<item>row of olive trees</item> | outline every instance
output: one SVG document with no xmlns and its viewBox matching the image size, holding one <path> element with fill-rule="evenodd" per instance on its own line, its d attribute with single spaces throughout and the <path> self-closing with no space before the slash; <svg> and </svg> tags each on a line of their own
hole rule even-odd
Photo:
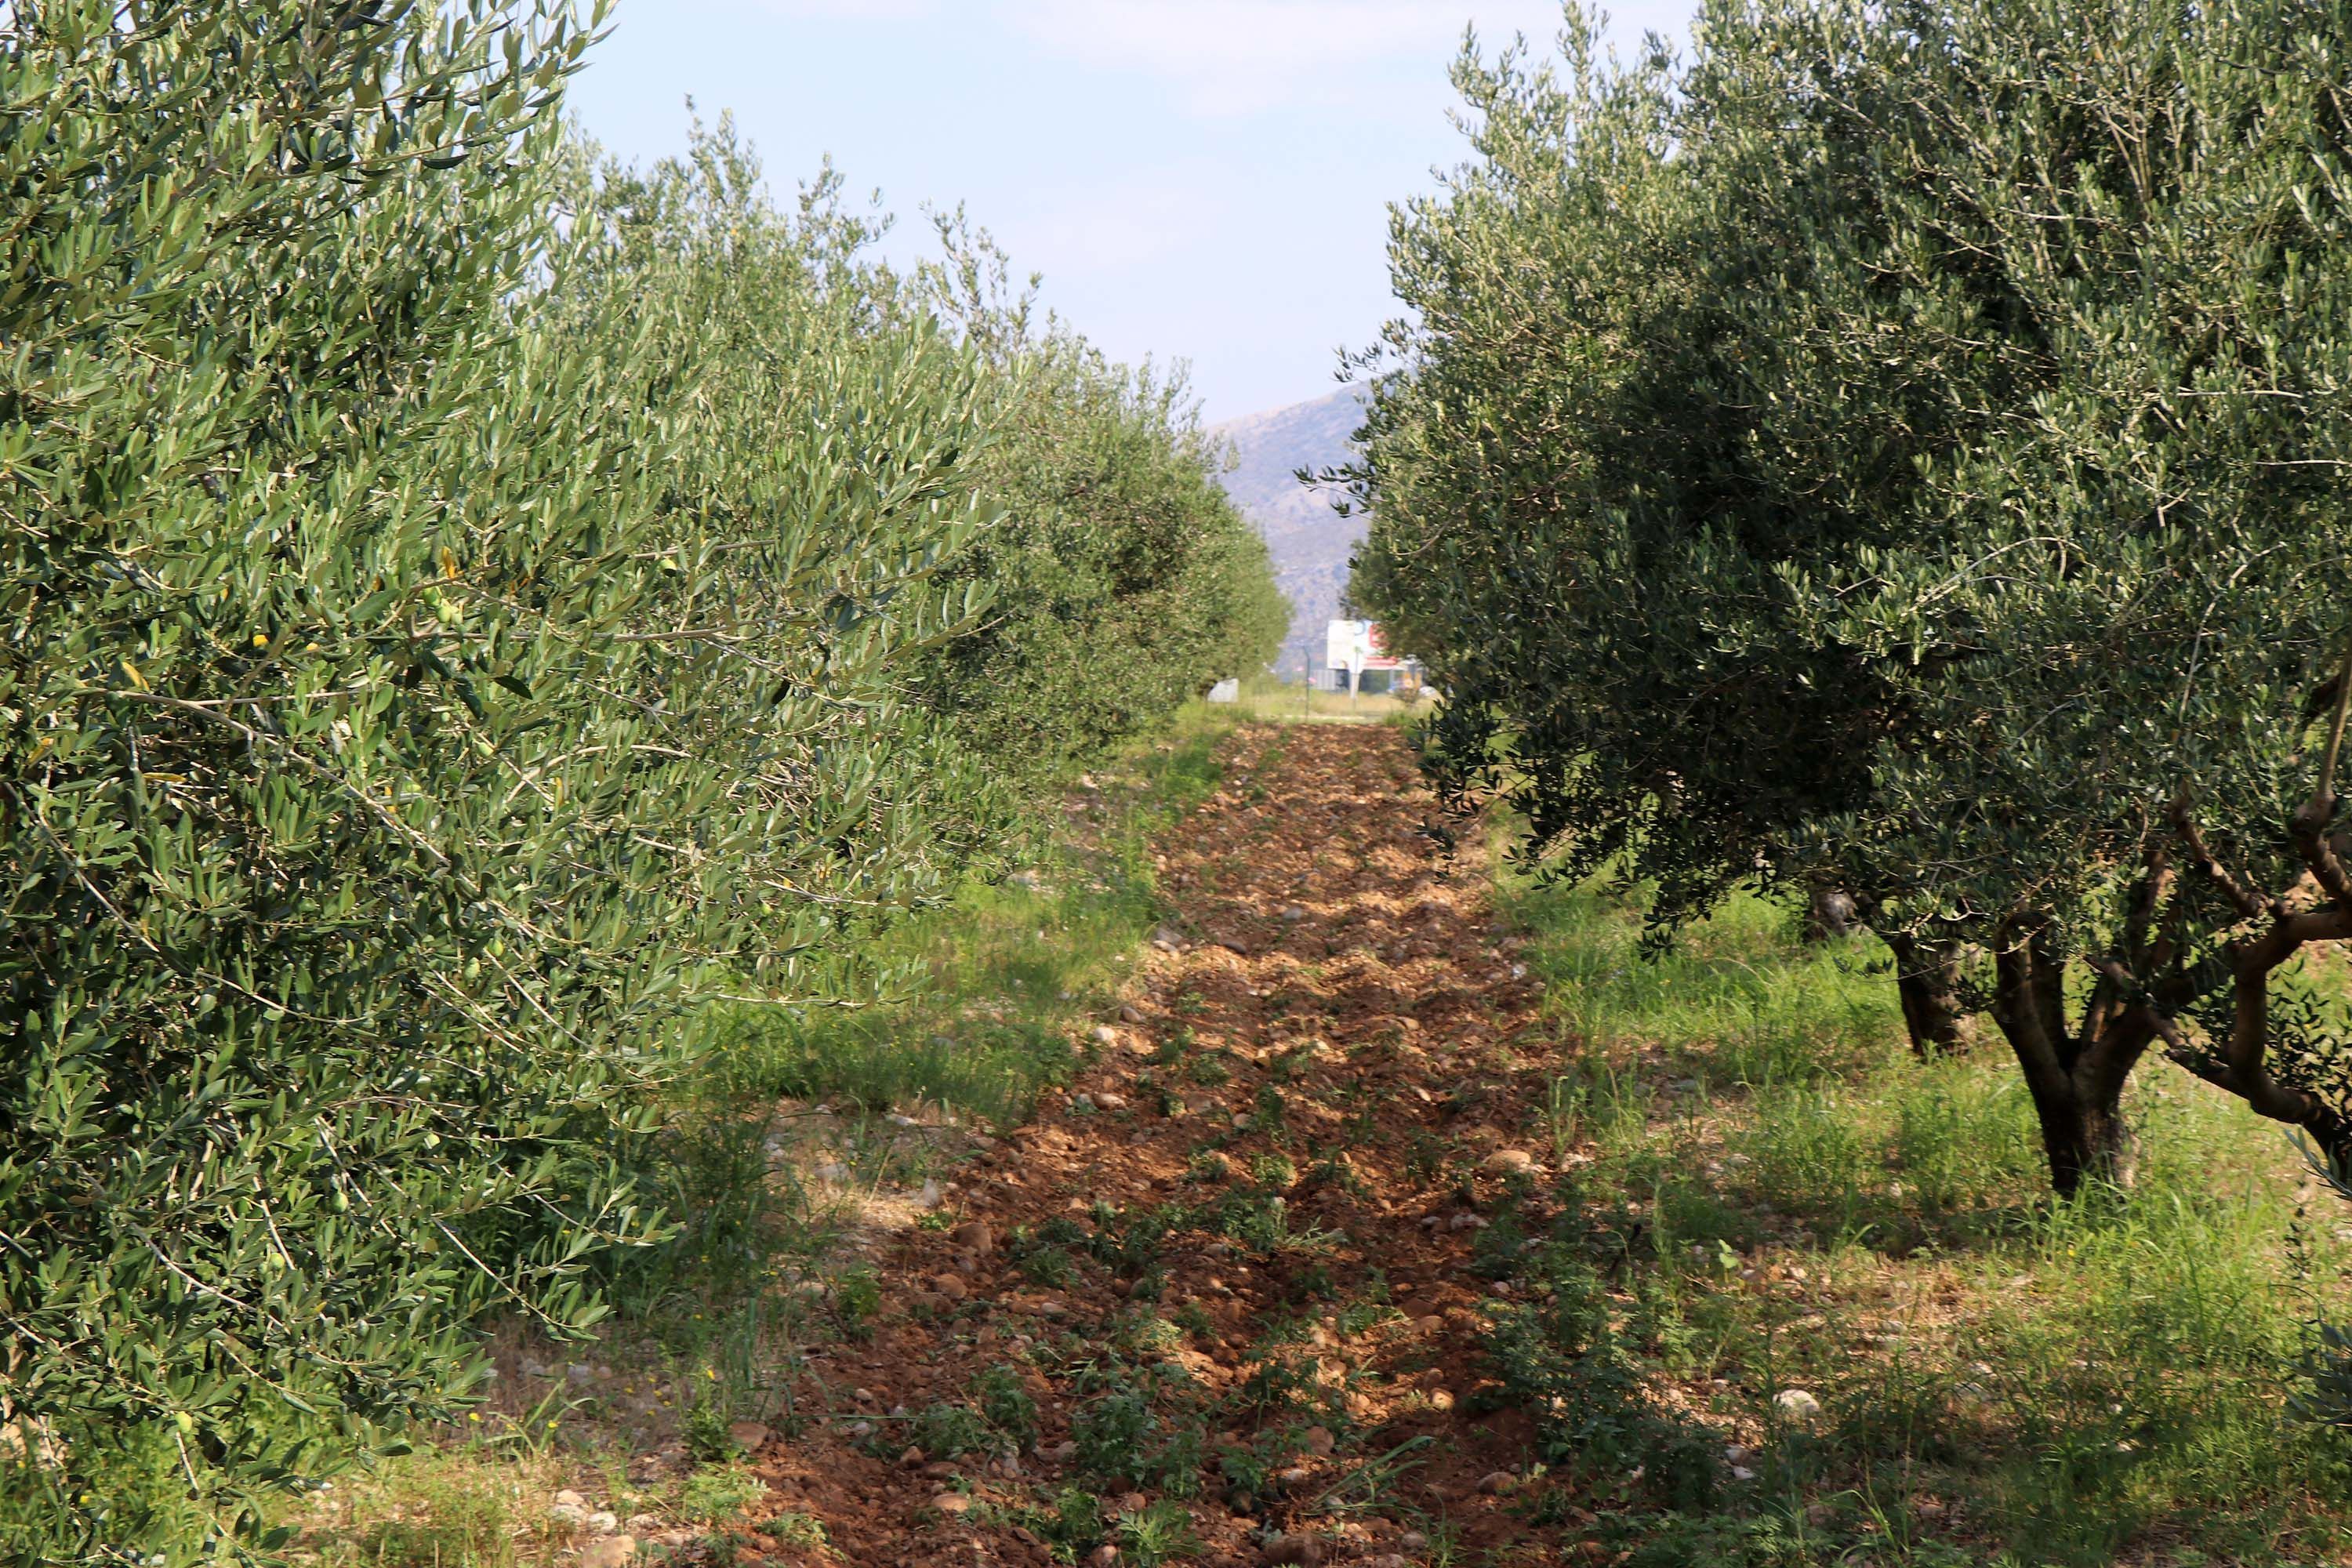
<svg viewBox="0 0 2352 1568">
<path fill-rule="evenodd" d="M 1230 509 L 1206 507 L 1201 452 L 1177 406 L 1058 334 L 974 332 L 926 281 L 875 268 L 822 185 L 797 214 L 771 209 L 724 139 L 645 175 L 599 169 L 554 117 L 595 25 L 559 0 L 26 0 L 1 9 L 0 558 L 0 1558 L 53 1563 L 200 1562 L 268 1551 L 267 1500 L 466 1393 L 469 1322 L 491 1310 L 570 1332 L 596 1319 L 589 1265 L 663 1228 L 633 1194 L 627 1157 L 672 1059 L 668 1022 L 712 988 L 795 1002 L 803 954 L 835 951 L 987 862 L 1034 785 L 952 677 L 958 652 L 1022 619 L 1021 542 L 1057 534 L 1136 573 L 1094 589 L 1097 609 L 1147 600 L 1169 635 L 1108 723 L 1062 648 L 993 656 L 987 673 L 1087 724 L 1079 751 L 1157 720 L 1200 681 L 1264 658 L 1241 621 L 1265 564 Z M 1096 442 L 1118 503 L 1022 489 L 1019 453 L 1076 435 Z M 1166 510 L 1195 524 L 1189 541 L 1129 537 Z"/>
<path fill-rule="evenodd" d="M 2344 1013 L 2298 956 L 2352 933 L 2336 778 L 2352 656 L 2352 72 L 2344 0 L 1968 0 L 1935 5 L 1839 0 L 1716 0 L 1681 60 L 1658 46 L 1624 68 L 1595 61 L 1589 18 L 1570 15 L 1566 73 L 1465 57 L 1476 155 L 1440 196 L 1397 214 L 1392 269 L 1412 317 L 1384 342 L 1359 489 L 1376 510 L 1355 593 L 1427 655 L 1454 700 L 1432 746 L 1459 784 L 1511 791 L 1570 870 L 1615 866 L 1654 885 L 1662 939 L 1738 884 L 1845 889 L 1895 950 L 1916 1033 L 1948 1033 L 1958 1013 L 1988 1013 L 2019 1058 L 2058 1188 L 2132 1169 L 2120 1092 L 2152 1048 L 2342 1156 L 2352 1152 Z"/>
</svg>

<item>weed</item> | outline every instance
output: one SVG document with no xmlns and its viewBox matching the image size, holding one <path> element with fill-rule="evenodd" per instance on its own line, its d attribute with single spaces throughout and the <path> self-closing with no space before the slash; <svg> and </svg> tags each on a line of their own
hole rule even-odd
<svg viewBox="0 0 2352 1568">
<path fill-rule="evenodd" d="M 1166 1354 L 1181 1345 L 1185 1331 L 1165 1318 L 1152 1316 L 1131 1320 L 1121 1331 L 1119 1341 L 1122 1349 L 1136 1354 Z"/>
<path fill-rule="evenodd" d="M 1551 1295 L 1541 1303 L 1497 1309 L 1486 1343 L 1507 1398 L 1536 1418 L 1543 1458 L 1617 1475 L 1640 1469 L 1647 1490 L 1672 1507 L 1694 1508 L 1710 1501 L 1717 1483 L 1716 1445 L 1706 1430 L 1660 1408 L 1650 1397 L 1647 1373 L 1616 1326 L 1612 1304 L 1592 1268 L 1559 1247 L 1539 1255 L 1540 1274 Z"/>
<path fill-rule="evenodd" d="M 738 1448 L 730 1434 L 730 1418 L 727 1409 L 715 1398 L 698 1387 L 682 1416 L 681 1434 L 690 1457 L 705 1463 L 721 1463 L 737 1456 Z"/>
<path fill-rule="evenodd" d="M 836 1327 L 845 1339 L 861 1342 L 872 1336 L 874 1320 L 882 1303 L 882 1287 L 878 1277 L 873 1271 L 861 1269 L 845 1273 L 834 1281 L 829 1298 Z"/>
<path fill-rule="evenodd" d="M 997 1446 L 992 1423 L 980 1412 L 969 1406 L 936 1402 L 916 1415 L 908 1430 L 909 1441 L 929 1458 L 953 1458 L 971 1452 L 992 1450 Z"/>
<path fill-rule="evenodd" d="M 738 1519 L 769 1490 L 764 1483 L 748 1472 L 731 1466 L 706 1466 L 688 1475 L 681 1489 L 677 1507 L 681 1515 L 689 1520 L 722 1523 Z"/>
<path fill-rule="evenodd" d="M 823 1550 L 830 1544 L 822 1521 L 803 1512 L 789 1511 L 770 1518 L 760 1524 L 759 1531 L 778 1541 L 781 1544 L 806 1551 Z"/>
<path fill-rule="evenodd" d="M 460 1485 L 435 1489 L 425 1509 L 374 1525 L 353 1542 L 334 1543 L 323 1560 L 364 1568 L 509 1568 L 516 1563 L 513 1522 L 506 1501 L 487 1487 Z"/>
<path fill-rule="evenodd" d="M 985 1370 L 975 1377 L 972 1388 L 983 1421 L 1008 1438 L 1017 1449 L 1034 1443 L 1038 1430 L 1036 1404 L 1015 1368 L 1001 1365 Z"/>
<path fill-rule="evenodd" d="M 1340 1289 L 1328 1263 L 1318 1260 L 1295 1270 L 1285 1281 L 1283 1292 L 1285 1300 L 1291 1302 L 1322 1301 L 1335 1300 L 1341 1294 Z"/>
<path fill-rule="evenodd" d="M 1161 1491 L 1171 1497 L 1186 1498 L 1197 1493 L 1207 1447 L 1205 1426 L 1196 1418 L 1164 1419 L 1147 1388 L 1122 1383 L 1096 1396 L 1076 1412 L 1071 1426 L 1077 1469 L 1106 1481 L 1123 1481 Z"/>
<path fill-rule="evenodd" d="M 1405 1477 L 1426 1460 L 1419 1457 L 1436 1443 L 1435 1437 L 1425 1435 L 1409 1439 L 1354 1467 L 1311 1501 L 1307 1511 L 1331 1515 L 1387 1513 L 1395 1510 Z"/>
<path fill-rule="evenodd" d="M 1310 1168 L 1305 1179 L 1308 1185 L 1334 1189 L 1360 1198 L 1370 1196 L 1370 1188 L 1350 1160 L 1343 1154 L 1318 1159 Z"/>
<path fill-rule="evenodd" d="M 1218 1468 L 1227 1483 L 1225 1501 L 1237 1511 L 1251 1511 L 1259 1499 L 1271 1495 L 1273 1477 L 1281 1457 L 1263 1452 L 1257 1447 L 1228 1445 L 1220 1448 L 1217 1458 Z"/>
<path fill-rule="evenodd" d="M 1159 1564 L 1198 1555 L 1202 1547 L 1188 1510 L 1179 1503 L 1161 1500 L 1127 1515 L 1119 1522 L 1118 1536 L 1124 1560 L 1131 1560 L 1140 1568 L 1155 1568 Z"/>
<path fill-rule="evenodd" d="M 1253 1158 L 1251 1164 L 1252 1180 L 1260 1188 L 1270 1191 L 1286 1191 L 1297 1183 L 1297 1166 L 1289 1159 L 1277 1153 L 1263 1153 Z"/>
<path fill-rule="evenodd" d="M 1044 1245 L 1022 1257 L 1019 1266 L 1024 1276 L 1034 1283 L 1053 1289 L 1066 1289 L 1076 1276 L 1076 1264 L 1068 1253 L 1059 1247 Z"/>
<path fill-rule="evenodd" d="M 1061 1489 L 1052 1495 L 1050 1506 L 1016 1509 L 1008 1513 L 1011 1521 L 1037 1536 L 1057 1561 L 1073 1564 L 1104 1540 L 1107 1534 L 1098 1496 L 1074 1485 Z"/>
<path fill-rule="evenodd" d="M 1448 1163 L 1448 1153 L 1444 1141 L 1428 1129 L 1414 1127 L 1408 1135 L 1404 1171 L 1407 1177 L 1416 1184 L 1425 1186 L 1436 1184 L 1443 1175 Z"/>
<path fill-rule="evenodd" d="M 1161 1037 L 1148 1058 L 1151 1065 L 1161 1068 L 1173 1067 L 1184 1061 L 1197 1043 L 1197 1036 L 1191 1025 L 1181 1025 Z"/>
<path fill-rule="evenodd" d="M 1266 1258 L 1286 1252 L 1316 1252 L 1328 1247 L 1331 1234 L 1319 1230 L 1292 1231 L 1286 1202 L 1282 1195 L 1251 1192 L 1230 1193 L 1200 1217 L 1205 1227 Z"/>
<path fill-rule="evenodd" d="M 1260 1353 L 1231 1396 L 1240 1406 L 1264 1415 L 1293 1415 L 1303 1423 L 1330 1418 L 1344 1396 L 1344 1391 L 1328 1387 L 1322 1379 L 1318 1357 L 1312 1353 L 1286 1353 L 1278 1346 L 1262 1344 Z"/>
</svg>

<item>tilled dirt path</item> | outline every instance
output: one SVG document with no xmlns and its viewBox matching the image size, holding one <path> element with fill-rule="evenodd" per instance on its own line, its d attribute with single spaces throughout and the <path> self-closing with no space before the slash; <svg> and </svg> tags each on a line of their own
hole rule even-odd
<svg viewBox="0 0 2352 1568">
<path fill-rule="evenodd" d="M 1223 787 L 1160 846 L 1161 886 L 1177 909 L 1117 1016 L 1096 1031 L 1094 1065 L 1024 1128 L 960 1173 L 945 1226 L 910 1229 L 883 1255 L 885 1304 L 874 1336 L 814 1363 L 832 1410 L 793 1440 L 773 1439 L 753 1461 L 781 1506 L 821 1519 L 839 1561 L 865 1564 L 1045 1563 L 1097 1504 L 1107 1541 L 1079 1561 L 1136 1563 L 1187 1532 L 1207 1563 L 1419 1562 L 1451 1537 L 1469 1562 L 1508 1542 L 1549 1563 L 1574 1536 L 1514 1515 L 1508 1476 L 1528 1463 L 1524 1420 L 1482 1405 L 1476 1300 L 1498 1289 L 1471 1271 L 1487 1201 L 1513 1164 L 1552 1158 L 1520 1132 L 1541 1100 L 1545 1048 L 1530 1038 L 1537 1000 L 1488 910 L 1479 835 L 1465 827 L 1451 852 L 1422 829 L 1439 816 L 1398 732 L 1383 726 L 1246 726 L 1227 743 Z M 1034 1402 L 1034 1430 L 1008 1460 L 1001 1436 L 949 1457 L 919 1448 L 964 1447 L 940 1407 L 983 1407 L 984 1375 L 996 1368 L 997 1410 L 1015 1385 Z M 798 1561 L 790 1543 L 758 1541 L 769 1561 Z"/>
</svg>

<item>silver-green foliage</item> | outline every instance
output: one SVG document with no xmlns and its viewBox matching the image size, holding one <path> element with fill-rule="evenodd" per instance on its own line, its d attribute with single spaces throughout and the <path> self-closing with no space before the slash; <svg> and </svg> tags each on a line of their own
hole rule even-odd
<svg viewBox="0 0 2352 1568">
<path fill-rule="evenodd" d="M 2327 0 L 2189 6 L 2133 0 L 1981 0 L 1938 7 L 1740 0 L 1706 9 L 1689 58 L 1552 78 L 1511 63 L 1462 68 L 1483 120 L 1478 160 L 1446 197 L 1400 216 L 1396 270 L 1426 324 L 1395 334 L 1402 363 L 1376 411 L 1365 488 L 1380 510 L 1362 591 L 1459 677 L 1458 754 L 1525 770 L 1543 832 L 1660 879 L 1670 924 L 1744 877 L 1835 877 L 1865 897 L 1882 931 L 1980 944 L 1994 973 L 1979 997 L 2020 1055 L 2059 1184 L 2129 1164 L 2116 1096 L 2154 1045 L 2266 1113 L 2346 1148 L 2338 1025 L 2269 1003 L 2274 974 L 2308 942 L 2352 935 L 2326 739 L 2347 650 L 2345 403 L 2352 389 L 2352 279 L 2337 265 L 2352 218 L 2345 10 Z"/>
<path fill-rule="evenodd" d="M 674 935 L 632 929 L 690 925 L 633 760 L 649 731 L 627 693 L 646 660 L 625 634 L 659 575 L 616 527 L 635 461 L 595 420 L 608 369 L 518 332 L 505 306 L 541 255 L 543 108 L 585 37 L 562 13 L 304 5 L 116 8 L 91 3 L 14 7 L 0 45 L 12 275 L 4 303 L 7 655 L 0 668 L 0 806 L 8 886 L 0 1035 L 12 1043 L 0 1089 L 0 1308 L 10 1331 L 0 1538 L 12 1558 L 87 1562 L 204 1550 L 255 1523 L 242 1488 L 304 1471 L 316 1439 L 434 1407 L 449 1394 L 465 1310 L 499 1298 L 576 1323 L 587 1310 L 569 1279 L 590 1238 L 644 1230 L 583 1133 L 619 1115 L 641 1065 L 632 1022 L 672 984 Z"/>
<path fill-rule="evenodd" d="M 1005 513 L 958 565 L 959 575 L 994 585 L 998 597 L 983 623 L 943 648 L 923 681 L 925 695 L 997 778 L 1030 788 L 1160 722 L 1216 679 L 1263 670 L 1287 626 L 1288 606 L 1275 584 L 1265 542 L 1214 481 L 1218 453 L 1198 426 L 1183 375 L 1119 365 L 1057 320 L 1035 321 L 1032 300 L 1008 289 L 1006 264 L 987 236 L 942 221 L 943 260 L 922 269 L 919 281 L 992 364 L 991 437 L 979 466 L 982 483 Z"/>
<path fill-rule="evenodd" d="M 723 181 L 600 184 L 563 146 L 552 107 L 593 27 L 556 0 L 273 0 L 235 6 L 64 0 L 0 7 L 0 146 L 9 273 L 0 287 L 0 827 L 6 901 L 0 918 L 0 1556 L 30 1563 L 186 1562 L 267 1550 L 264 1501 L 466 1395 L 469 1322 L 491 1309 L 572 1332 L 597 1318 L 590 1264 L 661 1231 L 631 1189 L 678 1012 L 715 989 L 803 1001 L 802 954 L 849 947 L 894 910 L 941 890 L 1007 821 L 934 706 L 909 695 L 941 645 L 978 626 L 992 585 L 944 571 L 1003 511 L 980 483 L 995 368 L 951 327 L 845 261 L 824 213 L 786 223 Z"/>
</svg>

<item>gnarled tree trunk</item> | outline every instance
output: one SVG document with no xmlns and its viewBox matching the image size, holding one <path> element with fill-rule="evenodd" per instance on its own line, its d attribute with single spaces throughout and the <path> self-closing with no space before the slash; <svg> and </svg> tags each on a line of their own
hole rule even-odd
<svg viewBox="0 0 2352 1568">
<path fill-rule="evenodd" d="M 2051 1095 L 2035 1092 L 2033 1099 L 2054 1191 L 2067 1197 L 2077 1194 L 2086 1179 L 2105 1180 L 2118 1186 L 2130 1187 L 2137 1181 L 2137 1142 L 2122 1111 L 2119 1092 L 2087 1100 L 2076 1092 Z"/>
<path fill-rule="evenodd" d="M 2120 1105 L 2122 1089 L 2156 1033 L 2140 1011 L 2108 1005 L 2095 995 L 2077 1031 L 2066 1027 L 2063 963 L 2051 943 L 2046 928 L 2033 921 L 2013 922 L 1994 956 L 1997 982 L 1992 1016 L 2017 1056 L 2036 1111 L 2053 1188 L 2063 1196 L 2074 1196 L 2087 1181 L 2100 1180 L 2128 1187 L 2137 1176 L 2137 1145 Z"/>
<path fill-rule="evenodd" d="M 1920 1058 L 1964 1051 L 1974 1043 L 1974 1028 L 1959 997 L 1958 943 L 1915 937 L 1899 932 L 1882 937 L 1895 957 L 1899 998 L 1912 1048 Z"/>
<path fill-rule="evenodd" d="M 1843 889 L 1828 885 L 1815 885 L 1810 895 L 1805 931 L 1806 941 L 1817 942 L 1851 938 L 1859 922 L 1856 900 Z"/>
</svg>

